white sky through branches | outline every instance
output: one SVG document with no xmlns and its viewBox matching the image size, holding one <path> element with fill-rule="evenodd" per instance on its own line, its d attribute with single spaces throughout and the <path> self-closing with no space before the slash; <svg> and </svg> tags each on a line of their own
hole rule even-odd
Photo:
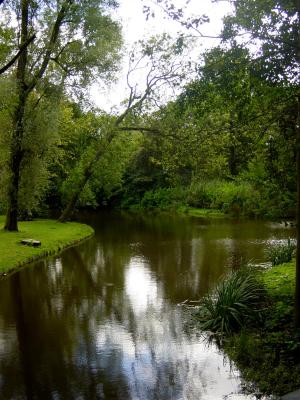
<svg viewBox="0 0 300 400">
<path fill-rule="evenodd" d="M 198 36 L 194 50 L 191 55 L 195 62 L 197 61 L 201 52 L 218 44 L 219 39 L 204 38 L 200 38 L 199 35 L 191 30 L 188 31 L 177 22 L 170 19 L 156 3 L 155 1 L 149 0 L 119 0 L 120 7 L 116 11 L 114 18 L 121 22 L 123 29 L 123 34 L 125 46 L 122 69 L 119 74 L 119 81 L 109 87 L 104 88 L 99 85 L 94 85 L 90 92 L 93 100 L 97 106 L 107 111 L 116 106 L 127 97 L 126 76 L 128 61 L 128 55 L 137 40 L 145 39 L 157 34 L 168 33 L 175 37 L 181 32 L 189 35 Z M 210 0 L 190 0 L 187 5 L 187 0 L 174 0 L 173 3 L 178 8 L 182 7 L 186 18 L 191 17 L 197 17 L 205 13 L 211 21 L 200 26 L 199 29 L 204 36 L 218 36 L 222 27 L 222 18 L 232 10 L 228 1 L 223 1 L 213 2 Z M 155 14 L 154 18 L 150 17 L 147 22 L 143 9 L 143 5 L 151 7 Z"/>
</svg>

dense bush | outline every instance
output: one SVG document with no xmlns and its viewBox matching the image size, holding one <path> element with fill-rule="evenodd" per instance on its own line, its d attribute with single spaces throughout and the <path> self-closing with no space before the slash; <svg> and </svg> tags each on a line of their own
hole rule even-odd
<svg viewBox="0 0 300 400">
<path fill-rule="evenodd" d="M 151 209 L 157 208 L 161 209 L 165 209 L 182 205 L 185 201 L 185 196 L 186 196 L 184 188 L 180 187 L 178 188 L 164 188 L 158 189 L 154 191 L 147 191 L 142 198 L 141 203 L 142 208 Z"/>
<path fill-rule="evenodd" d="M 195 182 L 186 187 L 181 187 L 161 188 L 139 192 L 128 194 L 121 199 L 121 208 L 149 209 L 176 209 L 184 207 L 190 207 L 204 209 L 214 209 L 235 216 L 259 217 L 264 218 L 275 218 L 292 216 L 294 212 L 292 207 L 293 201 L 290 194 L 282 193 L 274 187 L 264 186 L 257 188 L 254 184 L 244 181 L 238 180 L 234 181 L 216 180 Z"/>
<path fill-rule="evenodd" d="M 288 239 L 287 243 L 279 244 L 281 245 L 272 246 L 268 248 L 268 257 L 269 261 L 271 261 L 273 266 L 285 263 L 291 261 L 296 247 L 295 243 L 292 243 L 290 239 Z"/>
<path fill-rule="evenodd" d="M 246 182 L 223 181 L 216 180 L 208 182 L 199 182 L 190 186 L 186 203 L 194 207 L 218 209 L 226 213 L 237 215 L 244 215 L 255 216 L 259 214 L 258 206 L 260 198 L 260 195 L 258 191 L 254 189 L 252 185 Z"/>
<path fill-rule="evenodd" d="M 245 381 L 246 387 L 253 391 L 253 386 L 256 391 L 268 394 L 272 393 L 281 396 L 300 387 L 300 330 L 295 330 L 293 315 L 296 267 L 294 259 L 291 262 L 275 266 L 264 271 L 262 275 L 267 300 L 261 324 L 252 329 L 248 326 L 238 334 L 227 337 L 224 343 L 225 351 L 235 363 L 240 370 Z"/>
<path fill-rule="evenodd" d="M 222 335 L 238 331 L 245 325 L 258 320 L 261 314 L 261 307 L 264 296 L 264 291 L 262 283 L 255 272 L 250 267 L 244 267 L 237 271 L 233 271 L 224 278 L 220 282 L 210 294 L 203 298 L 196 312 L 196 317 L 200 324 L 201 329 L 213 332 Z"/>
<path fill-rule="evenodd" d="M 128 196 L 124 197 L 121 201 L 121 207 L 126 208 L 138 210 L 150 210 L 157 209 L 161 210 L 174 209 L 178 209 L 180 206 L 185 205 L 186 199 L 186 189 L 182 187 L 176 188 L 160 188 L 156 190 L 148 190 L 142 195 L 135 194 L 130 197 Z"/>
</svg>

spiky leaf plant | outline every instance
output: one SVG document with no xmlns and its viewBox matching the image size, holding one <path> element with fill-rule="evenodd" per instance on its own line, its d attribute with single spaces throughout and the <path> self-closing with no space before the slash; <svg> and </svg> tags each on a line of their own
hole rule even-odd
<svg viewBox="0 0 300 400">
<path fill-rule="evenodd" d="M 296 244 L 289 239 L 288 239 L 286 243 L 283 243 L 279 245 L 269 247 L 268 252 L 267 251 L 268 258 L 272 263 L 273 266 L 278 265 L 289 262 L 291 261 L 294 254 L 296 248 Z"/>
<path fill-rule="evenodd" d="M 244 267 L 239 270 L 231 272 L 222 279 L 210 294 L 203 298 L 196 313 L 202 330 L 209 331 L 222 335 L 227 335 L 233 332 L 239 331 L 242 327 L 249 323 L 256 321 L 261 317 L 262 306 L 264 297 L 264 291 L 263 286 L 256 272 L 251 267 Z"/>
</svg>

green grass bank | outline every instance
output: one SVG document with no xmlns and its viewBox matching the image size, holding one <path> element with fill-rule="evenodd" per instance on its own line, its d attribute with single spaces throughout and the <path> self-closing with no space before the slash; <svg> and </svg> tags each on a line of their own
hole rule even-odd
<svg viewBox="0 0 300 400">
<path fill-rule="evenodd" d="M 219 210 L 213 209 L 204 209 L 189 207 L 182 207 L 177 210 L 178 213 L 196 217 L 205 218 L 217 219 L 220 218 L 229 218 L 232 217 Z"/>
<path fill-rule="evenodd" d="M 21 266 L 38 258 L 57 253 L 63 249 L 93 235 L 94 231 L 90 226 L 74 222 L 60 223 L 54 220 L 37 220 L 33 221 L 19 222 L 19 232 L 7 232 L 2 229 L 0 231 L 0 276 L 14 270 Z M 30 238 L 41 241 L 41 246 L 37 248 L 20 244 L 21 240 Z M 0 216 L 0 226 L 4 226 L 4 216 Z"/>
<path fill-rule="evenodd" d="M 300 331 L 295 329 L 293 322 L 293 315 L 295 280 L 295 261 L 275 266 L 261 274 L 266 291 L 267 303 L 263 312 L 263 322 L 255 326 L 246 326 L 238 333 L 226 339 L 224 343 L 225 351 L 238 366 L 247 382 L 253 382 L 254 390 L 258 390 L 263 393 L 281 396 L 300 388 Z"/>
</svg>

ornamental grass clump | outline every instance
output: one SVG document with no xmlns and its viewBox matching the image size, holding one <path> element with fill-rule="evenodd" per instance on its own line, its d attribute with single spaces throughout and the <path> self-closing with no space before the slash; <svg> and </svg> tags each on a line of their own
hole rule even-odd
<svg viewBox="0 0 300 400">
<path fill-rule="evenodd" d="M 287 242 L 276 246 L 271 246 L 268 250 L 268 259 L 271 261 L 273 266 L 278 265 L 289 262 L 292 260 L 296 248 L 296 244 L 289 239 L 288 238 Z"/>
<path fill-rule="evenodd" d="M 244 267 L 237 271 L 234 271 L 227 275 L 215 288 L 211 293 L 202 299 L 196 313 L 202 330 L 209 331 L 223 336 L 239 331 L 242 327 L 260 320 L 264 298 L 264 290 L 263 285 L 258 275 L 258 272 L 249 267 Z"/>
</svg>

